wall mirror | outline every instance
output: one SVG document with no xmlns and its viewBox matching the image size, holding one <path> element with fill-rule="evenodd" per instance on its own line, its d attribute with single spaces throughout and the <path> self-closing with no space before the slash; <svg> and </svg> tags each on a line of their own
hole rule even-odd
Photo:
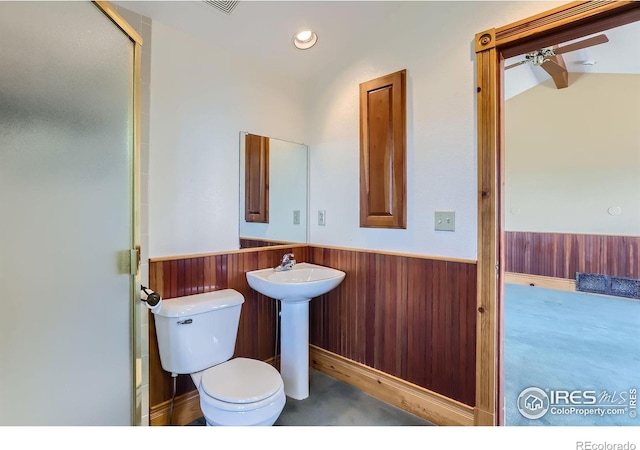
<svg viewBox="0 0 640 450">
<path fill-rule="evenodd" d="M 239 140 L 240 174 L 240 211 L 239 224 L 240 248 L 245 248 L 294 243 L 308 243 L 308 149 L 307 145 L 241 131 Z"/>
</svg>

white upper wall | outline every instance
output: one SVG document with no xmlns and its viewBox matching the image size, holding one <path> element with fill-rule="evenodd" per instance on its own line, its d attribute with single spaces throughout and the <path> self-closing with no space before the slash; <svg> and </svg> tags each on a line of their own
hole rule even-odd
<svg viewBox="0 0 640 450">
<path fill-rule="evenodd" d="M 239 189 L 238 132 L 242 130 L 310 144 L 310 188 L 311 243 L 475 259 L 477 242 L 477 173 L 474 35 L 478 32 L 500 26 L 558 6 L 566 2 L 426 2 L 408 2 L 357 42 L 345 42 L 340 52 L 312 77 L 297 81 L 275 74 L 276 68 L 262 66 L 258 71 L 244 55 L 224 52 L 225 41 L 234 37 L 222 35 L 215 43 L 200 41 L 154 20 L 152 46 L 151 118 L 149 200 L 150 257 L 228 250 L 238 248 Z M 404 231 L 359 228 L 359 83 L 402 69 L 407 69 L 407 166 L 408 226 Z M 434 232 L 435 210 L 455 210 L 456 232 Z M 326 210 L 326 227 L 317 227 L 317 210 Z"/>
<path fill-rule="evenodd" d="M 310 95 L 311 115 L 310 131 L 311 166 L 310 239 L 311 243 L 475 259 L 477 252 L 477 177 L 475 64 L 474 41 L 475 33 L 507 24 L 557 6 L 553 3 L 505 2 L 408 2 L 371 35 L 367 49 L 353 55 L 348 64 L 322 72 L 314 80 Z M 403 69 L 407 71 L 407 230 L 359 228 L 359 83 Z M 434 231 L 434 213 L 438 210 L 455 210 L 455 232 Z M 317 226 L 317 210 L 326 210 L 326 226 Z"/>
<path fill-rule="evenodd" d="M 149 256 L 154 257 L 222 251 L 239 248 L 239 146 L 240 130 L 302 142 L 304 137 L 304 105 L 301 85 L 296 81 L 277 75 L 263 67 L 257 67 L 242 55 L 227 54 L 222 45 L 208 44 L 158 22 L 154 22 L 152 33 L 151 117 L 149 175 Z"/>
<path fill-rule="evenodd" d="M 522 231 L 640 236 L 640 131 L 637 125 L 640 115 L 640 75 L 626 74 L 570 74 L 568 88 L 558 90 L 550 80 L 505 102 L 505 228 L 509 231 Z"/>
</svg>

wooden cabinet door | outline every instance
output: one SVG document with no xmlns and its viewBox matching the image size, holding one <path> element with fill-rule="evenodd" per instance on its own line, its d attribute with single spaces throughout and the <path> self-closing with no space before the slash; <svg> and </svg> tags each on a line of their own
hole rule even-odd
<svg viewBox="0 0 640 450">
<path fill-rule="evenodd" d="M 245 144 L 245 220 L 249 222 L 269 223 L 269 138 L 257 135 L 247 134 Z"/>
<path fill-rule="evenodd" d="M 404 70 L 360 84 L 360 226 L 380 228 L 406 228 L 406 93 L 405 89 L 406 70 Z"/>
</svg>

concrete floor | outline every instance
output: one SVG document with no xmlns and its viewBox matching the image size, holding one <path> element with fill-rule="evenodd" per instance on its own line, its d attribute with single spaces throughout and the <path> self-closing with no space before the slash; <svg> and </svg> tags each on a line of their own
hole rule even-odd
<svg viewBox="0 0 640 450">
<path fill-rule="evenodd" d="M 353 387 L 315 370 L 310 369 L 310 396 L 304 400 L 295 400 L 287 397 L 285 408 L 274 426 L 428 426 L 433 424 L 421 418 L 379 400 Z M 204 419 L 202 418 L 189 425 L 205 425 Z"/>
</svg>

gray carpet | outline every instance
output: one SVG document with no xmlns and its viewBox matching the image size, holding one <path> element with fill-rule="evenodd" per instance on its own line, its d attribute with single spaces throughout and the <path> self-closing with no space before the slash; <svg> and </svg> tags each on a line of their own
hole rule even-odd
<svg viewBox="0 0 640 450">
<path fill-rule="evenodd" d="M 566 292 L 536 287 L 505 284 L 505 371 L 506 425 L 617 426 L 639 426 L 637 396 L 640 385 L 640 346 L 638 342 L 640 331 L 640 302 L 635 300 L 576 292 Z M 526 413 L 535 418 L 528 418 L 519 411 L 530 401 L 537 413 Z M 576 392 L 573 398 L 553 398 L 560 391 Z M 531 387 L 540 389 L 531 398 Z"/>
<path fill-rule="evenodd" d="M 308 398 L 303 400 L 295 400 L 287 397 L 284 410 L 273 426 L 427 426 L 432 424 L 425 420 L 387 403 L 381 401 L 353 387 L 315 370 L 311 369 L 310 374 L 310 394 Z M 189 425 L 204 425 L 204 419 L 200 419 Z"/>
</svg>

